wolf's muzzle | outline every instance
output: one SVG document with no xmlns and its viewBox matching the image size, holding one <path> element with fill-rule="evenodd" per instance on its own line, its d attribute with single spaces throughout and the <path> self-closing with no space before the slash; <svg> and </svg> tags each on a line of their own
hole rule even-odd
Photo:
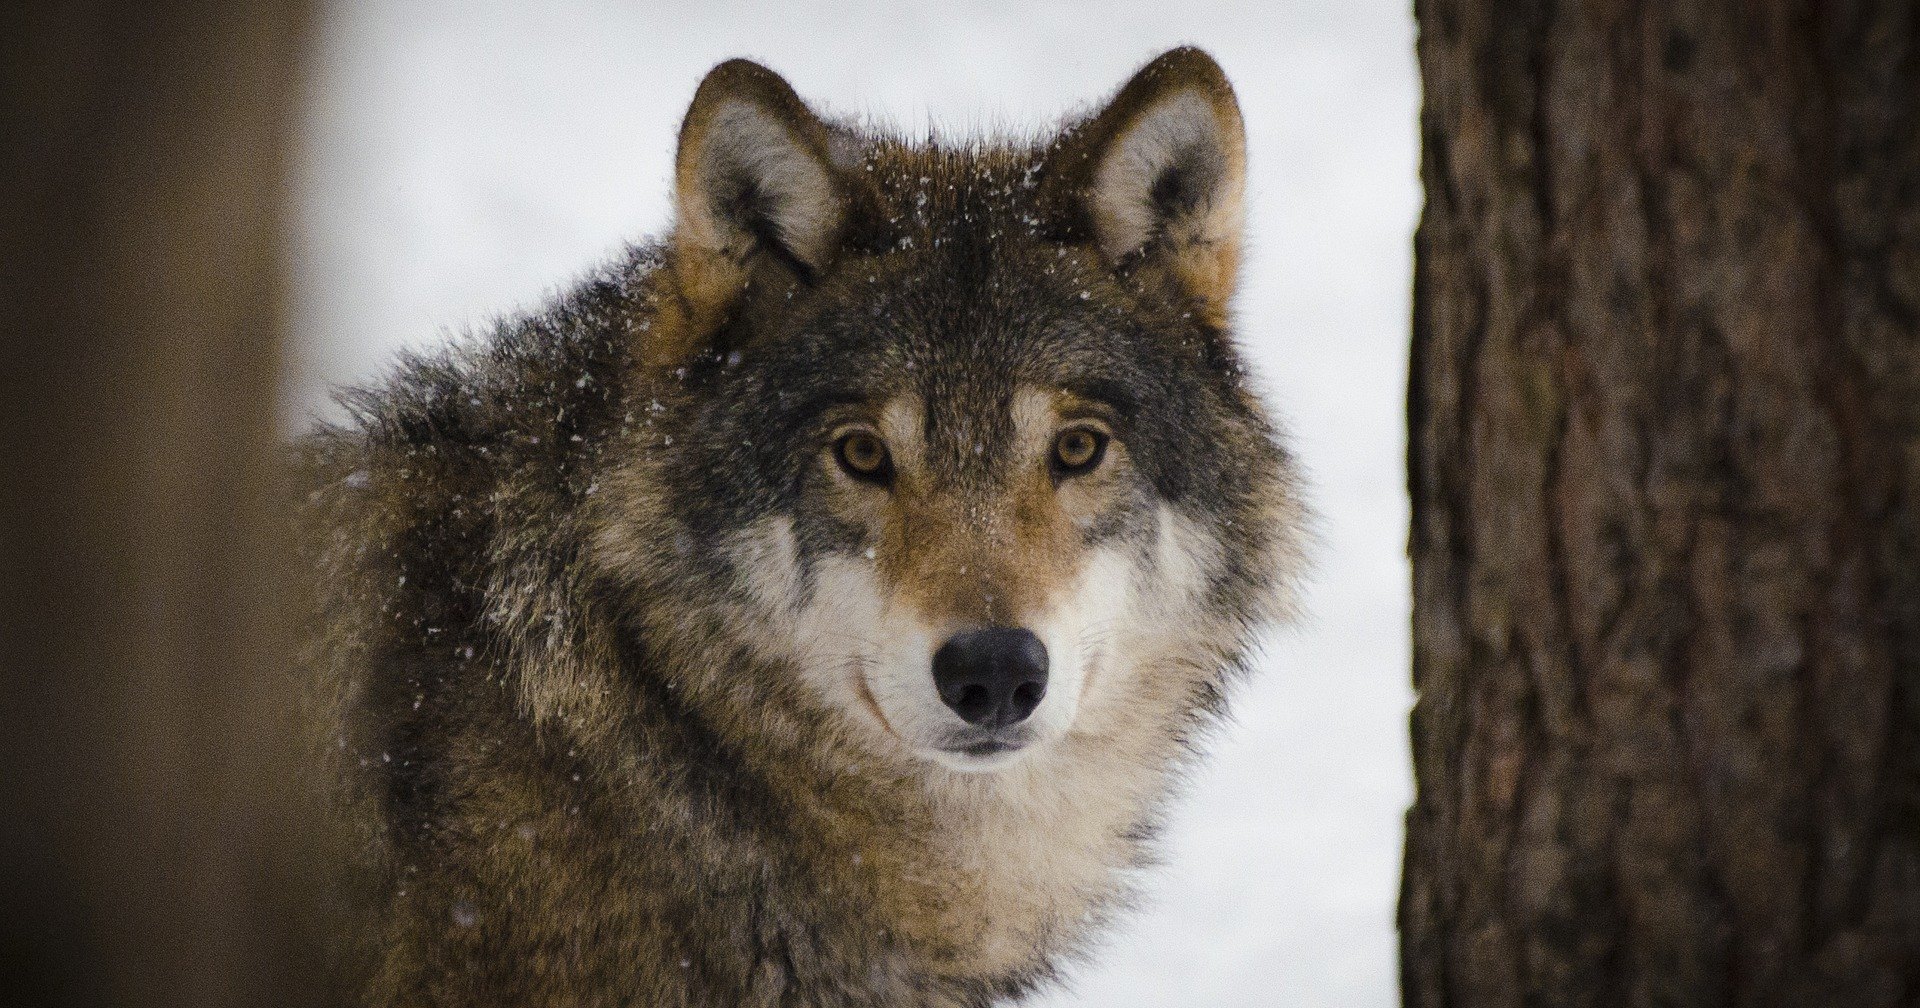
<svg viewBox="0 0 1920 1008">
<path fill-rule="evenodd" d="M 992 730 L 1017 724 L 1031 715 L 1045 695 L 1048 673 L 1048 650 L 1034 634 L 1023 628 L 995 627 L 955 635 L 935 653 L 931 664 L 936 687 L 943 702 L 969 724 Z"/>
</svg>

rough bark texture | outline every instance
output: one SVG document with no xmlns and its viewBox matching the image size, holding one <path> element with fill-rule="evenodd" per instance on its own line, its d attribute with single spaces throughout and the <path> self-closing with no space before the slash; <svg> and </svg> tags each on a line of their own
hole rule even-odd
<svg viewBox="0 0 1920 1008">
<path fill-rule="evenodd" d="M 1410 812 L 1401 916 L 1405 1002 L 1411 1006 L 1884 1006 L 1920 1003 L 1920 18 L 1911 2 L 1797 4 L 1726 0 L 1567 3 L 1425 0 L 1418 2 L 1427 206 L 1418 236 L 1408 459 L 1413 515 L 1416 806 Z"/>
<path fill-rule="evenodd" d="M 282 307 L 287 166 L 307 12 L 303 0 L 263 2 L 6 3 L 0 11 L 0 513 L 0 1001 L 10 1005 L 299 1006 L 317 989 L 307 835 L 294 776 L 287 532 L 274 430 Z"/>
</svg>

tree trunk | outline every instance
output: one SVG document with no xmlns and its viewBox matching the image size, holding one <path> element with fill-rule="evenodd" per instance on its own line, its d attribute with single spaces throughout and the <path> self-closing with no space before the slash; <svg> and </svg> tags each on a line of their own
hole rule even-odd
<svg viewBox="0 0 1920 1008">
<path fill-rule="evenodd" d="M 39 1006 L 301 1006 L 319 990 L 311 807 L 301 801 L 290 634 L 291 562 L 275 426 L 285 281 L 288 169 L 308 13 L 305 0 L 115 3 L 98 1 L 0 4 L 0 456 L 0 1003 Z"/>
<path fill-rule="evenodd" d="M 1410 813 L 1400 920 L 1405 1004 L 1414 1007 L 1920 1005 L 1920 16 L 1911 2 L 1420 0 L 1425 211 L 1418 235 L 1410 391 L 1416 802 Z"/>
</svg>

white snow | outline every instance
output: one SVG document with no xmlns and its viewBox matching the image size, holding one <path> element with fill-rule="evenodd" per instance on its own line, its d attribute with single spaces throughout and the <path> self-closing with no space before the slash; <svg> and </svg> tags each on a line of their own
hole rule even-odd
<svg viewBox="0 0 1920 1008">
<path fill-rule="evenodd" d="M 363 0 L 335 6 L 324 29 L 303 193 L 298 313 L 304 337 L 289 377 L 300 414 L 322 411 L 325 384 L 373 376 L 398 346 L 426 344 L 565 286 L 628 240 L 666 225 L 673 134 L 702 72 L 729 55 L 756 56 L 786 75 L 804 97 L 838 111 L 867 111 L 910 127 L 1033 127 L 1106 94 L 1155 53 L 1184 41 L 1206 46 L 1235 80 L 1250 134 L 1252 241 L 1239 308 L 1243 338 L 1311 474 L 1322 544 L 1304 626 L 1279 634 L 1181 805 L 1143 906 L 1061 990 L 1030 1000 L 1044 1006 L 1388 1006 L 1396 1003 L 1393 923 L 1402 812 L 1411 796 L 1404 727 L 1409 694 L 1402 417 L 1412 226 L 1417 208 L 1413 31 L 1405 0 L 1256 3 L 783 5 L 776 12 L 741 4 L 487 3 Z"/>
</svg>

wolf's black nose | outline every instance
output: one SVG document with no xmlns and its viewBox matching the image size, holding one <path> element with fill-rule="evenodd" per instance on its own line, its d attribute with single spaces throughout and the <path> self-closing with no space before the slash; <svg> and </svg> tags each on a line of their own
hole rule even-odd
<svg viewBox="0 0 1920 1008">
<path fill-rule="evenodd" d="M 992 730 L 1017 723 L 1029 717 L 1045 695 L 1048 670 L 1047 649 L 1031 631 L 1017 628 L 991 628 L 955 635 L 933 656 L 932 667 L 936 688 L 943 701 L 967 722 Z"/>
</svg>

